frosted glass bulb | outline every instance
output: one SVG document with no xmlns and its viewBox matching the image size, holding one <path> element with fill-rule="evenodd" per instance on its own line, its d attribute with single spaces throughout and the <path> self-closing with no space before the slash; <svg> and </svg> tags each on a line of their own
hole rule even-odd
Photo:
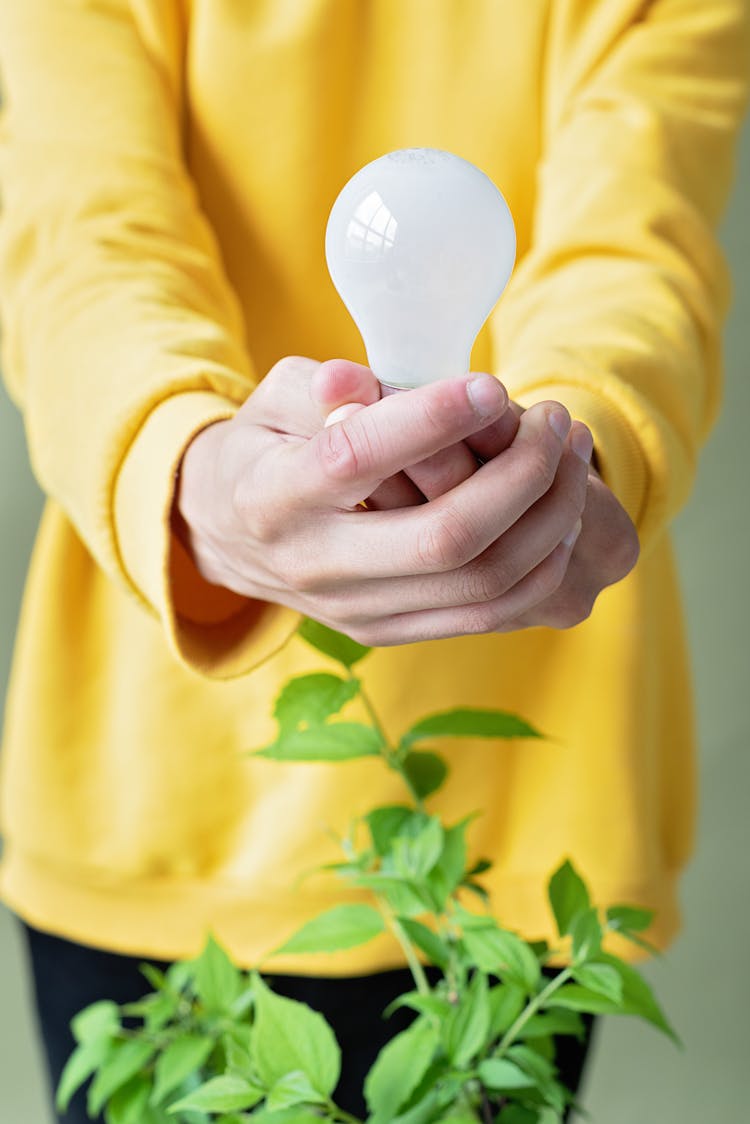
<svg viewBox="0 0 750 1124">
<path fill-rule="evenodd" d="M 399 388 L 411 388 L 467 372 L 474 340 L 508 282 L 514 264 L 516 243 L 513 219 L 502 195 L 489 178 L 475 166 L 454 154 L 425 147 L 393 151 L 366 165 L 348 181 L 333 205 L 326 230 L 326 257 L 332 281 L 362 334 L 370 366 L 382 383 Z"/>
</svg>

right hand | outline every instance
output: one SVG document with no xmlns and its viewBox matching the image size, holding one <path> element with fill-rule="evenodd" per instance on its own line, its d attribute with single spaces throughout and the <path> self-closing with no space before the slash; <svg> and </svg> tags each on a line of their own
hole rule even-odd
<svg viewBox="0 0 750 1124">
<path fill-rule="evenodd" d="M 558 403 L 542 403 L 524 412 L 510 447 L 434 500 L 385 510 L 365 510 L 361 505 L 407 469 L 489 429 L 506 411 L 509 399 L 500 384 L 490 375 L 467 375 L 378 400 L 326 429 L 310 395 L 310 382 L 321 366 L 313 360 L 290 358 L 279 361 L 232 419 L 212 424 L 194 437 L 183 458 L 176 504 L 187 546 L 202 577 L 245 596 L 287 605 L 369 645 L 383 646 L 472 633 L 499 631 L 557 588 L 565 574 L 586 496 L 587 464 L 573 452 L 569 441 L 577 426 Z M 481 408 L 470 399 L 469 390 L 482 394 Z"/>
</svg>

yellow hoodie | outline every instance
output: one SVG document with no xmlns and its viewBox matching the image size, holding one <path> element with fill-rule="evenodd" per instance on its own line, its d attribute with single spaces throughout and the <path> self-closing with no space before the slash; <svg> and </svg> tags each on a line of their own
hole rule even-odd
<svg viewBox="0 0 750 1124">
<path fill-rule="evenodd" d="M 727 283 L 713 233 L 730 184 L 733 145 L 748 83 L 748 6 L 740 0 L 182 0 L 0 0 L 0 57 L 4 86 L 0 276 L 5 378 L 24 415 L 33 467 L 49 497 L 29 573 L 7 706 L 2 780 L 3 898 L 31 923 L 76 940 L 138 955 L 173 957 L 196 953 L 209 925 L 241 964 L 250 964 L 343 891 L 319 876 L 292 888 L 299 871 L 338 857 L 325 828 L 344 829 L 351 815 L 402 798 L 398 780 L 376 761 L 288 766 L 240 755 L 272 737 L 271 703 L 283 680 L 326 663 L 294 636 L 296 615 L 282 607 L 245 601 L 204 584 L 171 541 L 168 520 L 175 469 L 190 438 L 211 420 L 230 416 L 275 361 L 287 354 L 364 359 L 361 341 L 327 276 L 322 242 L 328 210 L 342 185 L 362 164 L 393 148 L 427 145 L 452 151 L 480 166 L 506 194 L 518 228 L 519 260 L 511 285 L 475 346 L 472 367 L 495 372 L 522 403 L 557 397 L 592 428 L 603 474 L 638 525 L 644 554 L 633 575 L 601 596 L 589 621 L 566 633 L 540 629 L 378 650 L 363 667 L 368 687 L 393 733 L 424 713 L 454 705 L 500 706 L 519 713 L 550 735 L 549 742 L 449 745 L 453 776 L 432 804 L 449 818 L 482 807 L 470 833 L 472 852 L 496 861 L 486 880 L 501 920 L 531 937 L 551 935 L 543 884 L 565 854 L 581 868 L 600 903 L 639 902 L 658 910 L 650 938 L 664 947 L 680 925 L 675 881 L 690 852 L 695 802 L 690 692 L 667 524 L 689 492 L 699 446 L 716 410 Z M 289 955 L 278 969 L 329 974 L 363 972 L 401 963 L 399 948 L 386 937 L 336 956 Z"/>
</svg>

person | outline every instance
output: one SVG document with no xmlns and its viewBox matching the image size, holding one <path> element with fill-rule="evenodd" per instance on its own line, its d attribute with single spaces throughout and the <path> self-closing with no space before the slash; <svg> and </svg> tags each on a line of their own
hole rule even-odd
<svg viewBox="0 0 750 1124">
<path fill-rule="evenodd" d="M 4 378 L 25 419 L 32 468 L 48 496 L 26 584 L 3 733 L 1 896 L 25 923 L 53 1081 L 70 1047 L 66 1019 L 94 997 L 126 998 L 143 991 L 134 964 L 195 955 L 209 927 L 245 967 L 340 896 L 323 878 L 291 888 L 301 871 L 333 857 L 323 828 L 399 798 L 398 782 L 372 763 L 284 765 L 241 754 L 273 738 L 272 702 L 282 682 L 322 664 L 294 633 L 303 613 L 374 647 L 365 675 L 389 730 L 451 705 L 499 706 L 519 713 L 549 736 L 538 745 L 457 744 L 450 749 L 451 782 L 433 803 L 448 818 L 480 806 L 471 849 L 495 862 L 484 880 L 504 924 L 531 938 L 553 937 L 544 884 L 563 855 L 573 858 L 603 905 L 625 900 L 655 909 L 649 941 L 665 949 L 679 929 L 678 879 L 692 849 L 695 777 L 689 682 L 668 523 L 688 495 L 699 447 L 716 413 L 727 280 L 713 234 L 731 183 L 733 145 L 748 93 L 748 10 L 744 0 L 555 0 L 531 4 L 300 0 L 295 4 L 216 4 L 203 0 L 1 0 L 0 55 L 4 86 L 0 276 Z M 383 396 L 325 269 L 322 233 L 340 186 L 370 158 L 413 144 L 451 150 L 478 165 L 506 194 L 518 230 L 518 266 L 475 346 L 471 374 L 404 394 Z M 352 1072 L 377 1045 L 372 1017 L 404 968 L 398 947 L 387 936 L 332 957 L 280 956 L 275 980 L 332 1016 Z"/>
</svg>

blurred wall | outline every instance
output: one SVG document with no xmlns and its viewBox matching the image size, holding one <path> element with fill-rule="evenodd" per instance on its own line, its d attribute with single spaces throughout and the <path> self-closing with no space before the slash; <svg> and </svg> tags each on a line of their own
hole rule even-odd
<svg viewBox="0 0 750 1124">
<path fill-rule="evenodd" d="M 682 1054 L 654 1030 L 626 1019 L 610 1019 L 602 1027 L 584 1100 L 596 1124 L 704 1124 L 707 1120 L 731 1124 L 747 1118 L 747 963 L 750 958 L 750 882 L 747 864 L 746 794 L 750 793 L 750 598 L 750 534 L 746 450 L 750 402 L 750 125 L 745 131 L 737 184 L 722 236 L 735 279 L 735 302 L 727 332 L 727 385 L 724 414 L 702 459 L 699 482 L 689 509 L 680 518 L 675 528 L 694 656 L 701 741 L 702 800 L 697 852 L 682 888 L 686 929 L 665 958 L 645 969 L 687 1047 Z M 25 571 L 41 501 L 27 464 L 20 417 L 0 390 L 0 700 L 4 692 Z M 29 1013 L 25 969 L 13 920 L 0 905 L 0 1124 L 49 1124 L 40 1065 Z"/>
</svg>

